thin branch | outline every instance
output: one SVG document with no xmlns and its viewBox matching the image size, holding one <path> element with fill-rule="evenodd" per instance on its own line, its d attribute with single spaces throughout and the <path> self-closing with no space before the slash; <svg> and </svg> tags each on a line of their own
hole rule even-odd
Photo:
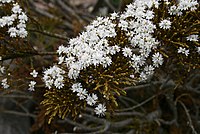
<svg viewBox="0 0 200 134">
<path fill-rule="evenodd" d="M 124 90 L 137 90 L 138 89 L 150 87 L 153 83 L 153 85 L 158 85 L 162 83 L 163 82 L 157 81 L 156 82 L 152 82 L 152 83 L 145 84 L 134 86 L 124 88 Z"/>
<path fill-rule="evenodd" d="M 137 108 L 142 106 L 143 105 L 147 103 L 159 95 L 154 95 L 144 101 L 132 107 L 123 109 L 121 110 L 115 110 L 121 112 L 126 111 L 133 110 Z"/>
<path fill-rule="evenodd" d="M 38 55 L 40 56 L 53 55 L 57 55 L 57 53 L 55 52 L 41 52 L 33 51 L 35 52 L 32 51 L 30 52 L 18 52 L 4 56 L 2 56 L 2 61 L 10 59 L 22 58 L 26 57 L 30 57 Z"/>
<path fill-rule="evenodd" d="M 87 131 L 95 131 L 101 128 L 97 127 L 92 128 L 84 125 L 71 120 L 67 118 L 63 119 L 65 120 L 60 120 L 57 122 L 62 123 L 68 123 L 76 127 L 79 127 L 79 129 Z"/>
<path fill-rule="evenodd" d="M 136 112 L 132 111 L 130 112 L 126 112 L 114 113 L 111 115 L 116 116 L 132 116 L 130 117 L 136 116 L 143 117 L 145 115 L 139 112 Z"/>
<path fill-rule="evenodd" d="M 30 113 L 26 113 L 14 111 L 8 110 L 2 110 L 4 111 L 0 111 L 1 112 L 8 114 L 12 114 L 20 116 L 27 116 L 25 117 L 29 116 L 28 117 L 36 118 L 36 115 Z"/>
<path fill-rule="evenodd" d="M 57 20 L 62 21 L 64 25 L 68 27 L 69 29 L 73 30 L 73 25 L 70 23 L 66 21 L 64 21 L 57 17 L 43 10 L 42 10 L 35 6 L 34 2 L 30 0 L 29 2 L 32 3 L 30 4 L 34 6 L 34 10 L 38 13 L 49 18 L 51 18 Z"/>
<path fill-rule="evenodd" d="M 178 101 L 184 109 L 188 118 L 189 124 L 190 128 L 191 127 L 193 134 L 198 134 L 195 129 L 193 125 L 192 120 L 190 116 L 189 112 L 185 105 L 182 101 Z"/>
<path fill-rule="evenodd" d="M 110 127 L 112 128 L 110 129 L 116 129 L 121 127 L 121 128 L 126 126 L 132 123 L 133 121 L 133 119 L 132 118 L 128 118 L 128 119 L 122 121 L 111 123 Z"/>
<path fill-rule="evenodd" d="M 83 23 L 84 22 L 81 17 L 76 14 L 75 11 L 68 6 L 61 0 L 57 0 L 57 1 L 59 5 L 60 7 L 61 5 L 61 9 L 62 8 L 66 11 L 68 12 L 77 19 L 78 19 L 80 23 Z"/>
<path fill-rule="evenodd" d="M 34 29 L 28 29 L 28 31 L 40 33 L 40 34 L 49 36 L 55 38 L 64 40 L 69 41 L 69 38 L 61 35 L 60 34 L 52 33 L 49 32 L 44 30 L 42 31 Z"/>
</svg>

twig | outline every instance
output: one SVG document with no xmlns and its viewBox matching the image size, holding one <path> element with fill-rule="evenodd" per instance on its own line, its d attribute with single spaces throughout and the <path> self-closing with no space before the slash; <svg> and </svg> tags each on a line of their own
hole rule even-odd
<svg viewBox="0 0 200 134">
<path fill-rule="evenodd" d="M 61 21 L 63 20 L 60 19 L 57 17 L 43 10 L 41 10 L 38 8 L 34 6 L 34 3 L 33 1 L 29 1 L 34 7 L 34 10 L 40 14 L 49 18 L 51 18 Z M 70 29 L 73 30 L 73 25 L 70 23 L 66 21 L 63 21 L 65 23 L 62 23 Z"/>
<path fill-rule="evenodd" d="M 72 9 L 68 6 L 61 0 L 57 0 L 57 1 L 59 5 L 60 7 L 61 5 L 61 9 L 62 8 L 66 11 L 68 12 L 73 16 L 78 19 L 80 23 L 81 23 L 85 22 L 81 19 L 82 18 L 78 16 L 73 9 Z"/>
<path fill-rule="evenodd" d="M 190 128 L 191 127 L 193 134 L 198 134 L 195 129 L 193 125 L 192 120 L 190 116 L 189 112 L 184 103 L 180 101 L 178 101 L 184 109 L 188 118 L 189 124 Z"/>
<path fill-rule="evenodd" d="M 101 128 L 97 127 L 92 128 L 84 125 L 71 120 L 67 118 L 63 119 L 65 120 L 60 120 L 57 122 L 62 123 L 68 123 L 76 127 L 78 127 L 82 130 L 89 131 L 95 131 Z"/>
<path fill-rule="evenodd" d="M 33 97 L 32 96 L 20 95 L 0 95 L 1 98 L 16 98 L 29 99 L 33 99 Z"/>
<path fill-rule="evenodd" d="M 128 118 L 128 119 L 122 121 L 111 123 L 110 128 L 112 129 L 116 129 L 122 127 L 124 127 L 128 125 L 133 122 L 133 119 L 132 118 Z"/>
<path fill-rule="evenodd" d="M 153 85 L 158 85 L 162 83 L 163 82 L 157 81 L 156 82 L 152 82 L 152 83 L 145 84 L 134 86 L 124 88 L 124 90 L 134 90 L 144 88 L 150 87 L 153 83 Z"/>
<path fill-rule="evenodd" d="M 132 107 L 123 109 L 121 110 L 115 110 L 121 112 L 125 111 L 134 110 L 136 108 L 140 107 L 145 104 L 152 100 L 153 99 L 159 95 L 154 95 L 144 101 Z"/>
<path fill-rule="evenodd" d="M 45 35 L 56 38 L 64 40 L 67 40 L 68 42 L 69 38 L 67 37 L 65 37 L 59 34 L 54 33 L 50 33 L 50 32 L 44 30 L 42 31 L 34 29 L 28 29 L 28 31 L 40 33 L 40 34 Z"/>
<path fill-rule="evenodd" d="M 132 116 L 130 117 L 136 116 L 143 117 L 145 115 L 139 112 L 133 112 L 135 111 L 131 112 L 126 112 L 114 113 L 111 115 L 116 116 Z"/>
<path fill-rule="evenodd" d="M 2 110 L 4 111 L 0 111 L 7 114 L 12 114 L 20 116 L 26 116 L 34 118 L 36 118 L 36 115 L 33 114 L 20 112 L 8 110 Z"/>
<path fill-rule="evenodd" d="M 30 51 L 32 52 L 18 52 L 4 56 L 2 56 L 2 61 L 6 60 L 11 59 L 21 58 L 34 56 L 39 55 L 40 56 L 53 55 L 57 55 L 57 53 L 55 52 L 40 52 L 34 51 L 36 52 Z"/>
</svg>

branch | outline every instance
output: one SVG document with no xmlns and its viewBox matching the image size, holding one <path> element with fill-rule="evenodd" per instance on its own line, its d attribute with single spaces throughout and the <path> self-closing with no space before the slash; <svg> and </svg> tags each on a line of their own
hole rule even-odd
<svg viewBox="0 0 200 134">
<path fill-rule="evenodd" d="M 143 105 L 147 103 L 159 95 L 157 94 L 158 95 L 154 95 L 142 102 L 132 107 L 127 108 L 120 110 L 115 110 L 121 112 L 126 111 L 133 110 L 137 108 L 142 106 Z"/>
<path fill-rule="evenodd" d="M 54 33 L 50 33 L 50 32 L 44 30 L 42 31 L 34 29 L 28 29 L 28 31 L 35 32 L 48 36 L 55 38 L 64 40 L 69 41 L 69 38 L 67 37 L 65 37 L 59 34 Z"/>
<path fill-rule="evenodd" d="M 192 120 L 190 116 L 189 112 L 184 103 L 180 101 L 178 101 L 184 109 L 188 118 L 189 124 L 190 128 L 191 127 L 193 134 L 198 134 L 195 129 L 193 125 Z"/>
<path fill-rule="evenodd" d="M 4 111 L 0 111 L 7 114 L 12 114 L 20 116 L 27 116 L 25 117 L 29 116 L 28 117 L 36 118 L 36 115 L 33 114 L 20 112 L 8 110 L 2 110 Z"/>
<path fill-rule="evenodd" d="M 34 51 L 36 52 L 31 51 L 33 52 L 18 52 L 4 56 L 2 56 L 2 61 L 10 59 L 22 58 L 27 57 L 36 56 L 37 55 L 41 56 L 52 55 L 57 55 L 57 53 L 55 52 L 40 52 Z"/>
</svg>

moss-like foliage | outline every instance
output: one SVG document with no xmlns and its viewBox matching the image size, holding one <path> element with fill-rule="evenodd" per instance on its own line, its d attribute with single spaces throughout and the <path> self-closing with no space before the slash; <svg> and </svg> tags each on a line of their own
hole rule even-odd
<svg viewBox="0 0 200 134">
<path fill-rule="evenodd" d="M 83 108 L 85 107 L 86 103 L 82 101 L 80 101 L 78 97 L 74 94 L 73 94 L 71 90 L 67 89 L 62 90 L 52 89 L 53 90 L 48 90 L 44 95 L 45 99 L 40 103 L 46 108 L 46 112 L 45 114 L 48 118 L 49 119 L 48 123 L 51 123 L 52 119 L 53 119 L 58 116 L 58 117 L 63 119 L 67 116 L 69 116 L 69 114 L 73 117 L 74 117 L 78 116 Z"/>
</svg>

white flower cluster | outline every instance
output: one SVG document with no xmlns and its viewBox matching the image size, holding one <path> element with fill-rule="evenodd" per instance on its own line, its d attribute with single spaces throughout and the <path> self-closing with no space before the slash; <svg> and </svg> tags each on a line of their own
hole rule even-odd
<svg viewBox="0 0 200 134">
<path fill-rule="evenodd" d="M 155 1 L 137 0 L 132 4 L 128 5 L 126 11 L 119 16 L 119 25 L 118 25 L 122 30 L 126 31 L 126 36 L 129 37 L 129 41 L 132 48 L 125 48 L 122 50 L 125 57 L 130 57 L 131 59 L 131 63 L 134 68 L 136 73 L 140 74 L 140 79 L 142 80 L 146 80 L 153 72 L 155 68 L 160 66 L 161 64 L 162 66 L 163 60 L 162 55 L 158 52 L 155 54 L 153 54 L 152 61 L 153 61 L 153 65 L 147 65 L 146 61 L 148 57 L 149 59 L 150 57 L 150 53 L 152 53 L 152 50 L 156 48 L 159 44 L 159 42 L 154 38 L 152 34 L 153 34 L 156 27 L 151 20 L 152 19 L 154 18 L 154 12 L 150 8 L 154 5 L 158 5 L 160 4 Z M 138 50 L 138 53 L 133 53 L 134 50 Z"/>
<path fill-rule="evenodd" d="M 4 76 L 5 75 L 6 69 L 3 65 L 0 64 L 0 77 L 2 77 L 3 76 L 4 78 L 2 79 L 0 83 L 2 84 L 0 85 L 4 88 L 2 89 L 6 89 L 10 87 L 10 86 L 7 81 L 8 81 L 7 78 L 5 78 Z M 1 62 L 2 58 L 0 55 L 0 60 Z"/>
<path fill-rule="evenodd" d="M 0 3 L 4 3 L 2 4 L 6 3 L 10 3 L 15 1 L 13 0 L 0 0 Z"/>
<path fill-rule="evenodd" d="M 176 15 L 180 16 L 184 13 L 182 12 L 186 10 L 191 10 L 192 11 L 197 9 L 198 1 L 196 0 L 179 0 L 178 4 L 176 5 L 171 6 L 168 11 L 170 15 Z"/>
<path fill-rule="evenodd" d="M 35 91 L 35 89 L 36 81 L 30 81 L 28 90 L 31 91 Z M 39 73 L 35 70 L 34 70 L 29 74 L 34 78 L 36 78 L 38 74 Z"/>
<path fill-rule="evenodd" d="M 9 88 L 10 86 L 7 81 L 7 78 L 4 78 L 1 82 L 2 87 L 5 89 Z"/>
<path fill-rule="evenodd" d="M 57 63 L 67 67 L 68 73 L 56 66 L 52 67 L 44 72 L 44 76 L 43 79 L 47 87 L 50 88 L 54 85 L 58 90 L 64 86 L 64 74 L 68 75 L 68 79 L 69 78 L 75 81 L 71 88 L 72 92 L 78 96 L 80 100 L 85 100 L 89 106 L 98 106 L 94 110 L 97 115 L 104 115 L 106 111 L 106 106 L 101 102 L 99 102 L 97 95 L 93 93 L 89 94 L 87 90 L 83 88 L 81 83 L 77 83 L 81 70 L 86 70 L 90 66 L 97 67 L 101 64 L 106 70 L 113 63 L 112 59 L 116 54 L 121 53 L 128 59 L 130 64 L 130 68 L 134 68 L 134 74 L 130 75 L 130 78 L 134 78 L 135 76 L 139 76 L 139 80 L 145 80 L 154 73 L 155 68 L 159 68 L 163 64 L 164 60 L 162 54 L 156 51 L 156 49 L 160 44 L 153 35 L 156 29 L 156 24 L 154 24 L 152 20 L 154 17 L 153 7 L 158 8 L 161 0 L 135 0 L 132 4 L 128 5 L 125 11 L 120 14 L 114 13 L 109 17 L 99 17 L 86 27 L 86 31 L 81 33 L 78 37 L 74 38 L 69 41 L 69 45 L 66 47 L 62 45 L 58 48 L 57 52 L 59 55 Z M 168 11 L 170 15 L 181 15 L 183 10 L 194 10 L 197 4 L 195 0 L 180 0 L 180 2 L 176 5 L 171 6 Z M 117 43 L 110 45 L 110 39 L 114 39 L 120 36 L 117 32 L 118 28 L 125 33 L 126 38 L 128 39 L 128 43 L 122 46 L 119 41 L 119 45 Z M 164 18 L 158 25 L 161 29 L 170 29 L 172 24 L 169 18 Z M 186 56 L 190 53 L 184 48 L 179 48 L 178 53 L 184 53 Z M 198 36 L 191 35 L 186 40 L 193 41 L 198 40 Z M 164 0 L 165 4 L 169 4 L 169 0 Z M 199 46 L 197 49 L 198 53 L 200 51 Z"/>
<path fill-rule="evenodd" d="M 114 13 L 109 17 L 103 18 L 104 17 L 99 17 L 88 26 L 86 27 L 86 31 L 81 33 L 79 36 L 69 41 L 69 47 L 64 47 L 63 45 L 59 46 L 57 52 L 59 55 L 58 64 L 63 64 L 69 69 L 68 76 L 70 79 L 77 80 L 81 71 L 92 65 L 95 67 L 101 65 L 105 68 L 109 67 L 112 63 L 112 56 L 120 52 L 126 57 L 130 60 L 131 66 L 135 71 L 136 73 L 140 74 L 140 80 L 146 80 L 149 76 L 153 74 L 155 68 L 156 68 L 163 64 L 163 60 L 162 55 L 158 52 L 153 54 L 152 59 L 152 65 L 147 65 L 146 61 L 150 56 L 151 51 L 156 48 L 159 43 L 152 35 L 156 27 L 151 20 L 154 16 L 154 12 L 149 9 L 146 9 L 148 4 L 144 4 L 138 0 L 136 2 L 129 5 L 124 13 L 120 14 Z M 81 83 L 76 83 L 72 85 L 71 90 L 76 93 L 80 100 L 86 100 L 87 104 L 91 106 L 94 106 L 98 100 L 97 94 L 88 94 L 88 91 L 86 89 L 82 88 Z M 110 46 L 108 38 L 114 38 L 118 35 L 116 31 L 117 27 L 126 32 L 129 42 L 126 47 L 120 47 L 120 44 Z M 43 79 L 45 80 L 46 86 L 50 88 L 54 83 L 52 79 L 49 75 L 53 75 L 51 71 L 47 70 Z M 100 116 L 105 114 L 106 110 L 106 106 L 100 103 L 94 110 L 96 114 Z M 119 20 L 119 24 L 116 24 L 112 21 L 117 19 Z M 131 77 L 135 75 L 129 76 Z"/>
<path fill-rule="evenodd" d="M 28 90 L 31 91 L 35 91 L 35 87 L 36 83 L 35 81 L 30 81 Z"/>
<path fill-rule="evenodd" d="M 176 15 L 180 16 L 184 13 L 182 12 L 188 10 L 192 11 L 196 10 L 199 5 L 200 4 L 196 1 L 198 0 L 178 0 L 180 1 L 176 4 L 178 5 L 173 5 L 169 7 L 168 12 L 171 15 Z M 163 20 L 159 23 L 159 27 L 163 29 L 170 29 L 172 24 L 169 19 L 165 19 Z M 189 54 L 189 49 L 183 48 L 184 47 L 179 47 L 178 49 L 178 53 L 184 54 L 184 55 L 188 56 Z M 186 37 L 187 41 L 191 41 L 198 42 L 198 35 L 188 35 L 190 36 Z M 197 53 L 199 53 L 199 49 L 197 46 Z"/>
<path fill-rule="evenodd" d="M 187 41 L 196 42 L 198 42 L 199 38 L 198 35 L 188 35 L 190 36 L 186 37 Z M 178 53 L 181 53 L 186 55 L 187 57 L 189 54 L 189 49 L 183 48 L 184 47 L 179 47 L 178 49 Z M 200 47 L 197 47 L 197 53 L 200 54 Z"/>
<path fill-rule="evenodd" d="M 98 100 L 98 98 L 96 94 L 92 93 L 93 94 L 88 94 L 88 91 L 85 89 L 83 89 L 81 83 L 75 83 L 74 85 L 73 83 L 71 90 L 76 93 L 77 93 L 77 97 L 78 95 L 80 100 L 84 100 L 85 99 L 88 105 L 93 106 L 95 106 Z M 98 104 L 94 111 L 95 111 L 95 113 L 99 116 L 104 116 L 106 111 L 106 108 L 104 104 Z"/>
<path fill-rule="evenodd" d="M 28 20 L 28 19 L 27 15 L 23 12 L 21 7 L 20 7 L 18 3 L 14 3 L 16 2 L 13 0 L 0 0 L 0 5 L 1 3 L 0 7 L 6 5 L 4 4 L 9 4 L 13 5 L 12 9 L 11 10 L 11 15 L 9 16 L 4 16 L 0 17 L 0 27 L 7 27 L 9 28 L 7 32 L 9 33 L 10 37 L 16 37 L 18 36 L 22 38 L 25 38 L 27 35 L 28 34 L 26 28 L 26 23 Z"/>
<path fill-rule="evenodd" d="M 58 67 L 59 66 L 53 65 L 55 66 L 48 68 L 50 69 L 45 70 L 44 73 L 43 79 L 45 83 L 46 87 L 50 88 L 49 89 L 53 87 L 51 86 L 54 86 L 58 89 L 60 89 L 64 87 L 64 77 L 65 71 Z"/>
<path fill-rule="evenodd" d="M 69 68 L 68 77 L 72 79 L 77 79 L 79 75 L 80 71 L 86 68 L 91 65 L 97 66 L 100 64 L 104 66 L 105 67 L 107 67 L 112 63 L 111 56 L 120 51 L 119 47 L 117 45 L 115 46 L 109 46 L 107 38 L 116 36 L 116 33 L 115 28 L 116 24 L 113 24 L 111 20 L 108 18 L 98 17 L 97 20 L 93 21 L 92 24 L 86 27 L 86 32 L 82 32 L 79 37 L 70 40 L 69 42 L 70 46 L 68 47 L 60 46 L 57 51 L 60 56 L 59 59 L 59 64 L 63 63 Z"/>
</svg>

